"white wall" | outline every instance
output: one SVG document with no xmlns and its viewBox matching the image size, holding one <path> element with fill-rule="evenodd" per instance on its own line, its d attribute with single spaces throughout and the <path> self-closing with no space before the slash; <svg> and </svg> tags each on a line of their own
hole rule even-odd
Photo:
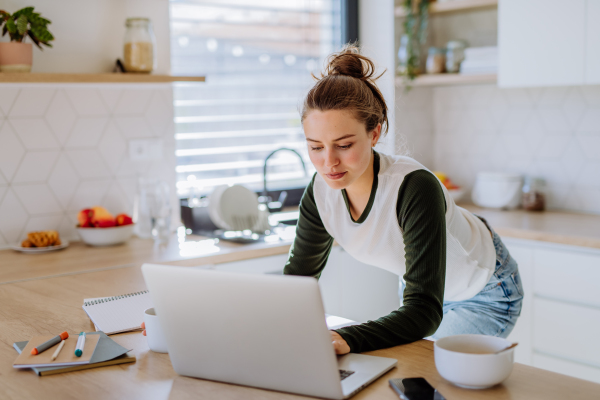
<svg viewBox="0 0 600 400">
<path fill-rule="evenodd" d="M 394 130 L 395 124 L 395 89 L 394 84 L 395 66 L 394 43 L 394 0 L 360 0 L 359 5 L 359 36 L 363 54 L 371 58 L 377 65 L 379 74 L 385 70 L 388 71 L 376 82 L 385 99 L 388 107 L 389 133 L 378 145 L 378 149 L 389 154 L 395 154 L 395 134 Z"/>
<path fill-rule="evenodd" d="M 158 66 L 155 74 L 170 74 L 169 4 L 167 0 L 3 0 L 0 4 L 0 8 L 12 13 L 26 6 L 35 6 L 35 11 L 53 22 L 48 27 L 55 37 L 52 48 L 46 48 L 42 51 L 34 46 L 34 58 L 32 72 L 95 73 L 110 72 L 117 58 L 122 58 L 123 39 L 125 32 L 125 20 L 129 17 L 148 17 L 152 22 L 157 41 Z M 8 35 L 0 40 L 8 42 Z"/>
<path fill-rule="evenodd" d="M 104 206 L 114 215 L 125 212 L 132 216 L 138 178 L 156 178 L 168 182 L 173 194 L 173 221 L 176 225 L 180 219 L 175 192 L 175 147 L 171 84 L 0 84 L 0 249 L 21 241 L 29 231 L 57 229 L 63 239 L 79 240 L 75 228 L 78 210 L 96 205 Z M 135 139 L 163 140 L 163 154 L 152 160 L 132 160 L 128 154 L 129 142 Z"/>
<path fill-rule="evenodd" d="M 501 89 L 493 85 L 474 85 L 427 88 L 414 88 L 408 95 L 398 94 L 397 101 L 398 108 L 396 129 L 407 142 L 407 147 L 413 157 L 430 168 L 446 172 L 454 182 L 470 191 L 478 171 L 510 172 L 544 178 L 547 182 L 548 208 L 600 214 L 600 106 L 600 85 L 515 89 Z M 470 194 L 463 199 L 469 201 Z"/>
</svg>

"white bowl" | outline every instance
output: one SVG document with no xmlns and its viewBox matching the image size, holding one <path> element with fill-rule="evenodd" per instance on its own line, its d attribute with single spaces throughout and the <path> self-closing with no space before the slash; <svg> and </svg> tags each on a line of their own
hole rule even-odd
<svg viewBox="0 0 600 400">
<path fill-rule="evenodd" d="M 488 388 L 504 381 L 511 373 L 514 361 L 514 348 L 498 354 L 493 353 L 509 346 L 511 342 L 505 339 L 486 335 L 467 334 L 444 337 L 434 342 L 434 355 L 436 368 L 442 377 L 456 385 L 462 387 L 476 389 Z"/>
<path fill-rule="evenodd" d="M 448 192 L 455 203 L 456 203 L 462 199 L 462 198 L 465 193 L 465 189 L 461 188 L 457 188 L 459 189 L 448 189 Z"/>
<path fill-rule="evenodd" d="M 135 224 L 130 224 L 128 225 L 101 228 L 93 227 L 76 227 L 77 231 L 84 242 L 89 245 L 96 246 L 108 246 L 123 243 L 129 239 L 132 235 Z"/>
</svg>

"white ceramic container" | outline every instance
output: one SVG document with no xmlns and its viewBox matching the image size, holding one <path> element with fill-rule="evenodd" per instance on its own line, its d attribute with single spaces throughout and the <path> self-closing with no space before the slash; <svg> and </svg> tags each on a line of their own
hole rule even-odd
<svg viewBox="0 0 600 400">
<path fill-rule="evenodd" d="M 486 335 L 467 334 L 450 336 L 437 340 L 434 344 L 434 356 L 436 368 L 442 377 L 454 384 L 461 387 L 475 389 L 484 389 L 500 383 L 510 376 L 513 366 L 515 348 L 496 354 L 494 353 L 509 346 L 511 342 L 505 339 Z"/>
<path fill-rule="evenodd" d="M 135 224 L 134 224 L 120 226 L 100 228 L 92 227 L 81 228 L 81 227 L 76 228 L 78 233 L 82 239 L 84 243 L 94 246 L 108 246 L 123 243 L 129 239 L 132 235 Z"/>
<path fill-rule="evenodd" d="M 475 185 L 472 192 L 472 199 L 475 204 L 481 207 L 505 209 L 513 209 L 518 207 L 521 203 L 523 180 L 522 175 L 504 173 L 486 172 L 481 172 L 477 174 Z"/>
<path fill-rule="evenodd" d="M 147 342 L 150 349 L 155 352 L 162 353 L 168 353 L 167 345 L 165 337 L 154 308 L 149 308 L 144 311 L 144 323 L 145 325 Z"/>
</svg>

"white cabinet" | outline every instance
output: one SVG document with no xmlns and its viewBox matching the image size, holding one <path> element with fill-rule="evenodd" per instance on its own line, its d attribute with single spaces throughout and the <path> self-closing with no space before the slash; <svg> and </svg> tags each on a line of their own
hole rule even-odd
<svg viewBox="0 0 600 400">
<path fill-rule="evenodd" d="M 250 259 L 240 261 L 216 264 L 210 267 L 218 271 L 237 272 L 244 273 L 265 274 L 269 273 L 276 274 L 283 274 L 283 269 L 288 258 L 288 254 L 282 254 L 273 256 Z"/>
<path fill-rule="evenodd" d="M 587 33 L 586 38 L 586 55 L 585 74 L 584 79 L 587 84 L 600 84 L 600 4 L 600 0 L 587 0 L 586 19 L 586 29 Z"/>
<path fill-rule="evenodd" d="M 398 293 L 399 287 L 399 277 L 392 273 L 376 267 L 362 263 L 356 260 L 340 247 L 336 246 L 332 250 L 328 263 L 320 280 L 327 314 L 338 315 L 359 322 L 364 322 L 382 317 L 399 308 L 400 302 Z"/>
<path fill-rule="evenodd" d="M 533 291 L 533 250 L 529 245 L 520 243 L 516 241 L 508 239 L 502 239 L 508 249 L 511 256 L 517 261 L 522 284 L 525 295 L 523 302 L 521 314 L 515 326 L 508 339 L 514 342 L 520 343 L 515 352 L 515 361 L 532 366 L 532 355 L 533 351 L 532 334 L 532 316 L 533 296 L 531 295 Z"/>
<path fill-rule="evenodd" d="M 332 250 L 327 264 L 320 278 L 319 284 L 326 314 L 339 316 L 360 322 L 364 322 L 386 315 L 399 307 L 399 298 L 398 294 L 399 282 L 398 276 L 386 271 L 357 261 L 353 258 L 339 246 L 334 246 Z M 264 257 L 234 262 L 224 263 L 203 267 L 220 271 L 263 274 L 267 273 L 281 274 L 288 257 L 287 253 L 274 256 Z"/>
<path fill-rule="evenodd" d="M 600 250 L 515 239 L 503 239 L 514 259 L 518 262 L 525 293 L 522 314 L 508 339 L 519 342 L 515 361 L 584 379 L 600 382 L 600 302 Z"/>
<path fill-rule="evenodd" d="M 498 83 L 500 87 L 522 87 L 600 84 L 600 0 L 499 0 L 498 11 L 498 38 L 499 60 Z"/>
<path fill-rule="evenodd" d="M 597 40 L 586 42 L 586 8 L 588 0 L 500 0 L 498 7 L 498 39 L 499 61 L 498 83 L 500 87 L 549 86 L 562 85 L 580 85 L 584 83 L 584 73 L 586 46 L 598 46 Z"/>
</svg>

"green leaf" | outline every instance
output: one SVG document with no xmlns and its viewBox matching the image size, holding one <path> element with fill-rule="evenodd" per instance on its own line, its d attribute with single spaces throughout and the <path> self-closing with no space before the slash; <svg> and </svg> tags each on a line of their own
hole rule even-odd
<svg viewBox="0 0 600 400">
<path fill-rule="evenodd" d="M 40 46 L 40 43 L 36 36 L 30 31 L 28 33 L 29 36 L 32 40 L 36 46 L 42 50 L 44 49 Z"/>
<path fill-rule="evenodd" d="M 26 15 L 22 15 L 17 19 L 16 24 L 17 28 L 20 35 L 24 35 L 27 31 L 28 25 L 28 20 Z"/>
<path fill-rule="evenodd" d="M 36 27 L 31 27 L 31 31 L 38 40 L 42 43 L 49 46 L 50 47 L 48 42 L 54 39 L 53 35 L 43 27 L 35 26 Z"/>
<path fill-rule="evenodd" d="M 17 28 L 14 21 L 14 17 L 11 17 L 7 20 L 6 25 L 7 29 L 10 34 L 14 34 L 17 32 Z"/>
<path fill-rule="evenodd" d="M 31 15 L 34 9 L 34 7 L 26 7 L 24 8 L 19 10 L 14 13 L 13 16 L 14 18 L 18 18 L 22 15 L 28 16 Z"/>
</svg>

